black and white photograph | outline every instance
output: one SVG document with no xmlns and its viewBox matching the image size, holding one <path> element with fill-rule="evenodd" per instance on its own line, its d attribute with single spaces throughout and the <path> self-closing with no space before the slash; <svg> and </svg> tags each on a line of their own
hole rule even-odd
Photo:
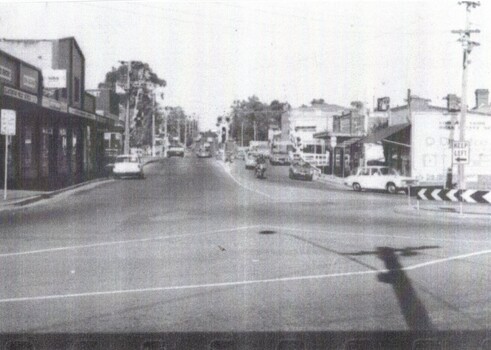
<svg viewBox="0 0 491 350">
<path fill-rule="evenodd" d="M 189 349 L 222 350 L 406 349 L 411 350 L 491 350 L 491 4 L 485 0 L 328 0 L 324 1 L 270 0 L 79 0 L 17 1 L 0 1 L 0 350 L 103 350 L 107 349 L 168 350 Z"/>
</svg>

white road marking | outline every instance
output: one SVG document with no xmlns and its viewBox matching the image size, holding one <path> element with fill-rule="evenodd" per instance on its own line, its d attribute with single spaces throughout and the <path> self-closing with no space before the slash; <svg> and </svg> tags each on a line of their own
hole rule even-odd
<svg viewBox="0 0 491 350">
<path fill-rule="evenodd" d="M 300 276 L 284 277 L 259 280 L 250 280 L 230 282 L 213 283 L 175 286 L 170 286 L 147 288 L 119 290 L 67 294 L 50 295 L 27 297 L 17 297 L 0 299 L 0 304 L 18 302 L 39 301 L 98 296 L 116 295 L 137 293 L 160 292 L 166 291 L 185 290 L 213 288 L 229 287 L 244 286 L 249 285 L 270 283 L 289 282 L 309 280 L 316 280 L 340 277 L 346 277 L 377 274 L 390 272 L 392 270 L 384 269 L 379 270 L 366 270 L 327 274 Z M 491 249 L 482 251 L 459 255 L 430 261 L 413 265 L 396 270 L 398 271 L 410 271 L 429 266 L 443 263 L 491 253 Z"/>
<path fill-rule="evenodd" d="M 358 232 L 334 232 L 317 230 L 301 229 L 284 227 L 274 226 L 273 225 L 272 229 L 279 230 L 300 232 L 309 233 L 319 233 L 327 235 L 338 236 L 367 236 L 371 237 L 392 238 L 396 238 L 412 240 L 418 240 L 443 241 L 465 243 L 477 243 L 482 244 L 491 243 L 491 241 L 487 240 L 473 240 L 463 239 L 441 238 L 430 237 L 412 236 L 395 235 L 385 234 L 374 234 Z"/>
<path fill-rule="evenodd" d="M 265 193 L 255 189 L 249 187 L 243 184 L 237 179 L 231 173 L 230 169 L 227 169 L 225 164 L 219 163 L 221 166 L 225 171 L 231 178 L 231 179 L 241 187 L 247 190 L 266 197 L 267 198 L 272 200 L 274 198 L 269 195 Z"/>
<path fill-rule="evenodd" d="M 35 254 L 57 252 L 62 251 L 92 248 L 115 245 L 119 245 L 152 241 L 171 239 L 172 238 L 188 237 L 192 236 L 209 235 L 225 232 L 230 232 L 264 227 L 260 225 L 254 225 L 252 226 L 248 226 L 236 227 L 205 232 L 175 235 L 163 236 L 151 237 L 139 239 L 104 242 L 82 245 L 48 248 L 28 251 L 5 253 L 0 254 L 0 258 L 4 257 L 19 256 Z"/>
</svg>

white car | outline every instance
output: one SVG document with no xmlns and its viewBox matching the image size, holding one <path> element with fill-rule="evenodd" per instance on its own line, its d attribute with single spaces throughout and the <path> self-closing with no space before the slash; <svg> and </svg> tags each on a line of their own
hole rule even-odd
<svg viewBox="0 0 491 350">
<path fill-rule="evenodd" d="M 184 157 L 185 150 L 183 146 L 179 144 L 173 144 L 175 145 L 170 145 L 167 151 L 167 157 L 169 157 L 169 158 L 173 156 Z"/>
<path fill-rule="evenodd" d="M 257 163 L 257 159 L 258 155 L 254 153 L 248 152 L 245 159 L 245 169 L 253 169 L 256 167 Z"/>
<path fill-rule="evenodd" d="M 134 154 L 129 155 L 123 155 L 117 156 L 114 164 L 113 171 L 113 175 L 115 178 L 126 177 L 137 177 L 141 179 L 144 179 L 143 165 L 139 157 Z"/>
<path fill-rule="evenodd" d="M 345 179 L 344 184 L 351 187 L 356 191 L 361 191 L 362 189 L 385 190 L 390 193 L 396 193 L 401 190 L 406 189 L 408 185 L 414 183 L 413 178 L 402 176 L 393 168 L 382 166 L 367 166 L 365 167 L 361 167 L 356 170 L 354 174 L 349 176 Z"/>
</svg>

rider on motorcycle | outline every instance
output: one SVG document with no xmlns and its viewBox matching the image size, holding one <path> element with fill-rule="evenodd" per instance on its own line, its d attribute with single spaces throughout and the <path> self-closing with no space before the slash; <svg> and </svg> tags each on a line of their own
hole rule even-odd
<svg viewBox="0 0 491 350">
<path fill-rule="evenodd" d="M 266 160 L 264 156 L 264 155 L 259 154 L 256 160 L 256 176 L 262 178 L 264 177 L 264 173 L 266 170 Z"/>
</svg>

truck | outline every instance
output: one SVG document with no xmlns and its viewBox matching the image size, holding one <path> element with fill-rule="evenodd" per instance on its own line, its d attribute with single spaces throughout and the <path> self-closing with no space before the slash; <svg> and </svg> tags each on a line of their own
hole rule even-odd
<svg viewBox="0 0 491 350">
<path fill-rule="evenodd" d="M 270 147 L 268 141 L 250 141 L 249 146 L 249 153 L 253 153 L 258 155 L 262 155 L 267 158 L 270 158 L 271 150 L 270 152 Z"/>
<path fill-rule="evenodd" d="M 289 153 L 293 151 L 293 146 L 290 141 L 276 141 L 271 144 L 271 148 L 270 165 L 290 165 Z"/>
</svg>

